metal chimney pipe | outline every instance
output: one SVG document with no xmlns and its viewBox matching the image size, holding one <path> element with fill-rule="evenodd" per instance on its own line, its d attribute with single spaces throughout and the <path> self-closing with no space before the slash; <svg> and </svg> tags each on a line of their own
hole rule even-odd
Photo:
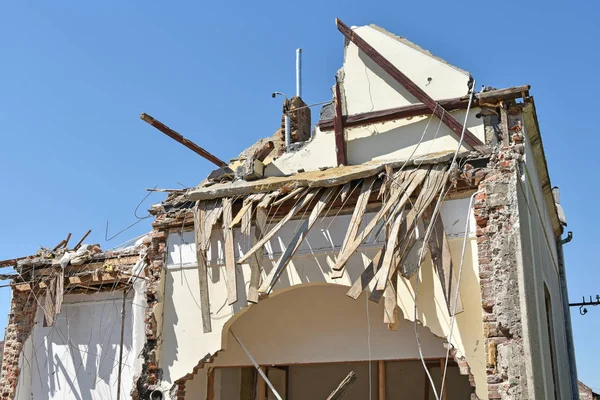
<svg viewBox="0 0 600 400">
<path fill-rule="evenodd" d="M 301 73 L 302 64 L 301 63 L 302 51 L 301 47 L 296 50 L 296 96 L 298 97 L 302 97 L 302 93 L 301 80 L 302 80 Z"/>
</svg>

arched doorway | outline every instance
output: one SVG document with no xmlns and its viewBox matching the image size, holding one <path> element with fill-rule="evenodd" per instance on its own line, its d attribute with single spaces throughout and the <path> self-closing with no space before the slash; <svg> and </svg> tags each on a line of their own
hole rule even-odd
<svg viewBox="0 0 600 400">
<path fill-rule="evenodd" d="M 257 400 L 275 398 L 263 384 L 247 356 L 231 335 L 232 331 L 242 341 L 257 363 L 263 367 L 282 397 L 289 400 L 304 399 L 325 399 L 351 370 L 355 372 L 358 380 L 343 399 L 377 399 L 380 390 L 379 375 L 383 371 L 385 378 L 381 381 L 389 399 L 421 399 L 434 398 L 418 353 L 413 323 L 402 319 L 397 330 L 391 331 L 382 321 L 383 305 L 367 301 L 364 294 L 357 301 L 345 296 L 346 288 L 338 285 L 316 284 L 297 286 L 278 293 L 239 313 L 224 327 L 223 336 L 224 350 L 219 352 L 213 363 L 200 370 L 186 385 L 186 399 L 205 394 L 209 385 L 213 392 L 208 398 L 224 400 L 237 399 Z M 424 358 L 438 391 L 441 381 L 441 365 L 446 356 L 443 340 L 435 336 L 426 328 L 417 326 Z M 457 366 L 450 360 L 447 371 L 446 399 L 468 399 L 471 391 L 467 377 L 459 374 Z"/>
</svg>

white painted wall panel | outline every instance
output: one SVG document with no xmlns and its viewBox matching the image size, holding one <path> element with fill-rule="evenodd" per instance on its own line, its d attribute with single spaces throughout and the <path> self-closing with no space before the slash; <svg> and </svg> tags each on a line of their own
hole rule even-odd
<svg viewBox="0 0 600 400">
<path fill-rule="evenodd" d="M 31 372 L 31 381 L 33 398 L 50 400 L 67 399 L 91 400 L 96 399 L 116 399 L 118 366 L 120 343 L 122 292 L 111 292 L 91 295 L 67 295 L 61 312 L 57 317 L 54 327 L 43 328 L 43 311 L 39 308 L 36 318 L 36 325 L 33 332 L 34 351 Z M 125 319 L 121 399 L 127 399 L 133 384 L 133 366 L 141 350 L 140 343 L 134 336 L 144 336 L 143 325 L 140 321 L 143 316 L 143 306 L 133 305 L 132 296 L 127 300 Z"/>
</svg>

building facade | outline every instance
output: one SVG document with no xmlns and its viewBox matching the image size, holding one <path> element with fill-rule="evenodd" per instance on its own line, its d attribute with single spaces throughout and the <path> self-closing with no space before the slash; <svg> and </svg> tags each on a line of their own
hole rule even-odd
<svg viewBox="0 0 600 400">
<path fill-rule="evenodd" d="M 40 256 L 18 261 L 0 388 L 3 398 L 268 399 L 326 399 L 347 376 L 354 384 L 340 387 L 345 399 L 386 398 L 465 399 L 573 399 L 578 397 L 562 251 L 563 220 L 558 193 L 550 184 L 533 98 L 527 86 L 476 91 L 471 75 L 405 40 L 374 26 L 349 28 L 338 20 L 338 28 L 345 38 L 343 67 L 337 72 L 332 104 L 324 106 L 314 127 L 309 108 L 298 96 L 284 103 L 284 126 L 215 171 L 196 188 L 173 192 L 150 211 L 155 217 L 152 231 L 135 245 L 114 254 L 96 253 L 74 266 L 72 251 Z M 61 295 L 67 287 L 77 288 L 76 294 Z M 91 325 L 97 334 L 86 340 Z"/>
</svg>

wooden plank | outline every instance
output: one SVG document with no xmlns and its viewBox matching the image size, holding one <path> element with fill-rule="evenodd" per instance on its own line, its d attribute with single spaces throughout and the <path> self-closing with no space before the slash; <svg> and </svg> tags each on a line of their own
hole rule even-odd
<svg viewBox="0 0 600 400">
<path fill-rule="evenodd" d="M 383 360 L 379 360 L 378 363 L 378 400 L 386 400 L 386 368 L 385 361 Z"/>
<path fill-rule="evenodd" d="M 213 228 L 217 221 L 221 216 L 223 212 L 222 200 L 214 200 L 205 203 L 205 209 L 204 226 L 201 232 L 200 246 L 203 250 L 207 250 L 210 246 L 210 240 L 212 233 Z"/>
<path fill-rule="evenodd" d="M 332 393 L 328 396 L 327 400 L 338 400 L 343 398 L 344 396 L 356 382 L 356 374 L 352 370 Z"/>
<path fill-rule="evenodd" d="M 398 257 L 397 262 L 385 264 L 385 262 L 382 267 L 376 274 L 374 279 L 377 283 L 376 289 L 370 294 L 370 300 L 378 302 L 383 294 L 386 284 L 391 280 L 399 265 L 403 265 L 410 251 L 416 243 L 415 229 L 422 214 L 432 201 L 437 198 L 447 179 L 447 172 L 444 165 L 438 165 L 433 167 L 425 181 L 417 199 L 409 211 L 406 216 L 406 227 L 399 236 L 398 243 L 394 249 L 394 255 Z"/>
<path fill-rule="evenodd" d="M 56 285 L 56 289 L 55 294 L 56 292 L 55 307 L 55 313 L 56 315 L 60 314 L 62 310 L 62 306 L 64 298 L 64 268 L 57 268 Z"/>
<path fill-rule="evenodd" d="M 242 207 L 248 207 L 242 216 L 241 221 L 240 233 L 245 236 L 249 236 L 251 231 L 252 226 L 253 204 L 253 200 L 248 197 L 244 199 Z"/>
<path fill-rule="evenodd" d="M 386 250 L 381 269 L 377 272 L 377 276 L 380 276 L 376 286 L 376 290 L 385 290 L 388 281 L 387 277 L 391 267 L 401 227 L 404 221 L 404 216 L 402 212 L 399 212 L 395 218 L 387 239 L 386 246 Z"/>
<path fill-rule="evenodd" d="M 463 125 L 459 122 L 438 103 L 383 56 L 356 33 L 341 21 L 336 19 L 337 28 L 346 38 L 352 42 L 374 62 L 379 66 L 390 76 L 416 98 L 425 105 L 452 130 L 458 139 L 462 136 Z M 475 148 L 484 144 L 472 133 L 468 129 L 464 128 L 464 142 L 468 145 Z"/>
<path fill-rule="evenodd" d="M 392 207 L 399 207 L 406 203 L 416 188 L 423 180 L 428 173 L 428 169 L 415 169 L 410 172 L 408 177 L 400 185 L 400 189 L 392 195 L 375 216 L 356 238 L 339 256 L 333 269 L 338 270 L 342 269 L 352 254 L 369 235 L 380 221 Z"/>
<path fill-rule="evenodd" d="M 243 204 L 239 211 L 234 218 L 233 218 L 229 227 L 232 228 L 236 225 L 241 222 L 245 215 L 250 211 L 252 206 L 252 202 L 249 198 L 245 198 L 243 202 Z"/>
<path fill-rule="evenodd" d="M 257 379 L 257 400 L 266 400 L 266 389 L 267 391 L 266 383 L 261 374 L 260 373 Z M 260 368 L 263 374 L 265 373 L 265 367 L 260 366 Z"/>
<path fill-rule="evenodd" d="M 431 114 L 431 110 L 423 103 L 418 103 L 405 106 L 386 109 L 351 115 L 343 117 L 343 123 L 345 128 L 369 125 L 377 123 L 402 119 Z M 472 103 L 472 107 L 482 106 L 486 105 L 495 106 L 501 101 L 514 100 L 523 97 L 523 94 L 527 95 L 530 87 L 529 85 L 487 91 L 478 93 Z M 469 99 L 468 96 L 437 100 L 437 103 L 447 111 L 463 110 L 467 108 Z M 329 131 L 334 129 L 334 118 L 319 121 L 318 125 L 321 131 Z"/>
<path fill-rule="evenodd" d="M 303 187 L 298 187 L 280 199 L 277 200 L 272 203 L 273 206 L 276 206 L 285 202 L 295 197 L 307 189 Z"/>
<path fill-rule="evenodd" d="M 237 302 L 237 278 L 235 262 L 234 244 L 233 229 L 231 228 L 232 214 L 232 198 L 223 198 L 222 202 L 223 206 L 223 233 L 224 239 L 225 261 L 226 278 L 227 280 L 228 304 L 231 305 Z"/>
<path fill-rule="evenodd" d="M 376 178 L 377 177 L 369 177 L 364 180 L 362 184 L 360 193 L 351 218 L 340 252 L 343 253 L 349 243 L 355 239 L 366 211 L 371 190 Z M 342 268 L 337 270 L 333 269 L 331 276 L 334 279 L 342 278 L 344 269 Z"/>
<path fill-rule="evenodd" d="M 224 167 L 228 165 L 226 163 L 193 142 L 167 126 L 146 113 L 142 113 L 140 118 L 166 135 L 211 162 L 220 167 Z"/>
<path fill-rule="evenodd" d="M 439 212 L 434 221 L 432 221 L 434 206 L 429 206 L 423 214 L 423 219 L 425 226 L 433 224 L 430 236 L 427 243 L 430 251 L 432 261 L 435 268 L 443 290 L 449 313 L 450 316 L 463 311 L 462 301 L 459 294 L 455 311 L 452 310 L 457 295 L 458 279 L 458 272 L 452 263 L 452 259 L 447 237 L 444 228 Z"/>
<path fill-rule="evenodd" d="M 384 301 L 384 323 L 388 324 L 388 329 L 394 331 L 398 330 L 399 326 L 399 308 L 397 302 L 397 280 L 398 272 L 396 271 L 392 276 L 391 280 L 386 287 L 383 293 Z"/>
<path fill-rule="evenodd" d="M 490 90 L 485 92 L 481 92 L 476 95 L 478 99 L 480 104 L 484 104 L 495 105 L 499 102 L 502 101 L 514 100 L 528 95 L 530 85 L 524 85 L 520 86 L 501 89 Z"/>
<path fill-rule="evenodd" d="M 430 396 L 429 397 L 430 389 L 430 382 L 426 371 L 422 372 L 424 373 L 424 400 L 429 400 Z M 428 369 L 428 366 L 424 367 Z"/>
<path fill-rule="evenodd" d="M 274 227 L 267 233 L 249 250 L 239 259 L 238 263 L 243 263 L 247 261 L 257 250 L 265 245 L 281 228 L 288 221 L 299 211 L 313 200 L 314 196 L 318 193 L 318 189 L 307 193 L 298 203 L 293 206 L 285 217 L 281 219 L 275 227 Z"/>
<path fill-rule="evenodd" d="M 240 393 L 239 400 L 255 400 L 256 383 L 257 371 L 254 367 L 241 367 L 241 376 Z"/>
<path fill-rule="evenodd" d="M 380 249 L 373 259 L 361 274 L 361 276 L 357 279 L 349 290 L 346 295 L 356 300 L 371 281 L 374 276 L 376 271 L 380 268 L 381 262 L 383 259 L 383 255 L 385 251 L 385 246 L 381 249 Z"/>
<path fill-rule="evenodd" d="M 55 319 L 56 313 L 55 303 L 56 297 L 56 274 L 50 280 L 48 287 L 45 294 L 44 309 L 44 327 L 50 327 L 54 326 Z"/>
<path fill-rule="evenodd" d="M 91 232 L 91 230 L 88 230 L 84 235 L 73 248 L 75 251 L 79 249 L 79 248 L 83 243 L 83 242 Z"/>
<path fill-rule="evenodd" d="M 337 166 L 343 165 L 347 165 L 347 155 L 345 135 L 343 120 L 342 101 L 340 85 L 338 81 L 336 75 L 335 96 L 334 102 L 335 104 L 334 129 L 335 134 L 336 154 Z"/>
<path fill-rule="evenodd" d="M 210 301 L 209 296 L 208 273 L 205 244 L 201 241 L 206 240 L 207 235 L 203 231 L 206 227 L 206 216 L 207 218 L 206 202 L 197 202 L 196 207 L 196 211 L 194 217 L 194 224 L 196 251 L 196 258 L 198 269 L 199 286 L 200 296 L 200 305 L 202 318 L 203 332 L 208 333 L 212 331 L 212 326 L 210 312 Z M 210 228 L 212 231 L 212 226 Z"/>
<path fill-rule="evenodd" d="M 342 202 L 345 202 L 348 197 L 352 191 L 352 182 L 347 182 L 347 183 L 343 185 L 340 191 L 340 198 Z"/>
<path fill-rule="evenodd" d="M 444 376 L 446 368 L 446 361 L 443 357 L 440 360 L 440 374 L 441 376 L 440 381 L 444 379 Z M 448 381 L 446 380 L 444 383 L 444 387 L 441 388 L 441 400 L 446 400 L 448 399 L 447 390 L 447 385 Z"/>
<path fill-rule="evenodd" d="M 261 287 L 259 291 L 268 294 L 271 292 L 279 277 L 283 271 L 287 266 L 298 249 L 306 236 L 328 204 L 332 199 L 337 191 L 337 187 L 333 187 L 325 190 L 321 197 L 313 209 L 308 219 L 304 220 L 302 224 L 297 230 L 294 236 L 279 259 L 276 265 L 271 271 Z"/>
<path fill-rule="evenodd" d="M 215 369 L 213 368 L 208 368 L 207 377 L 207 389 L 206 400 L 215 400 Z"/>
<path fill-rule="evenodd" d="M 263 208 L 263 209 L 267 207 L 271 204 L 272 200 L 278 196 L 280 192 L 278 190 L 273 192 L 265 194 L 264 198 L 258 203 L 257 208 Z"/>
<path fill-rule="evenodd" d="M 253 303 L 257 303 L 259 299 L 259 295 L 258 291 L 260 283 L 261 273 L 263 258 L 264 248 L 260 247 L 252 256 L 249 261 L 251 273 L 249 287 L 247 297 L 247 301 Z M 256 208 L 256 221 L 254 233 L 254 245 L 259 242 L 266 232 L 267 218 L 267 214 L 264 208 Z"/>
<path fill-rule="evenodd" d="M 377 123 L 402 119 L 431 114 L 431 110 L 423 103 L 418 103 L 404 106 L 368 112 L 346 116 L 343 117 L 343 123 L 345 128 L 369 125 Z M 468 98 L 461 97 L 459 98 L 453 98 L 436 101 L 448 111 L 466 109 L 468 104 Z M 319 127 L 321 131 L 330 131 L 334 129 L 334 118 L 319 121 Z M 475 101 L 472 106 L 476 105 Z"/>
</svg>

